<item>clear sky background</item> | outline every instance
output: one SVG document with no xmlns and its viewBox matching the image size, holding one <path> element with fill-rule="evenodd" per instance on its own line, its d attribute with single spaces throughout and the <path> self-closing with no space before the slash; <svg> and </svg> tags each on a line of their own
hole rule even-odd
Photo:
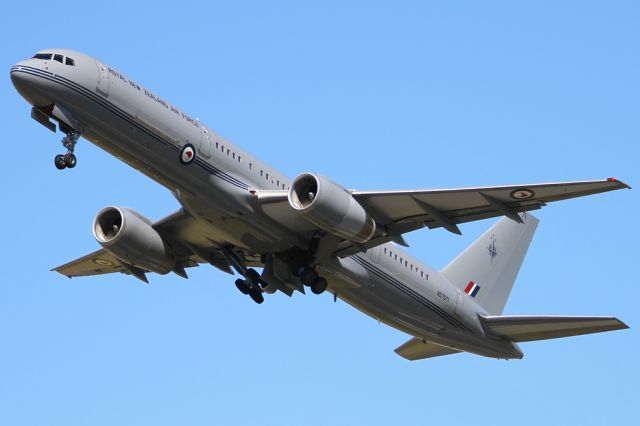
<svg viewBox="0 0 640 426">
<path fill-rule="evenodd" d="M 103 425 L 472 424 L 476 425 L 637 424 L 639 367 L 638 188 L 553 204 L 536 214 L 542 221 L 505 311 L 509 314 L 577 314 L 616 315 L 632 326 L 630 330 L 523 345 L 525 359 L 507 362 L 464 354 L 411 363 L 392 352 L 409 337 L 379 323 L 329 296 L 272 295 L 260 307 L 238 292 L 231 277 L 206 266 L 191 270 L 189 281 L 173 275 L 151 277 L 151 286 L 122 275 L 70 280 L 48 270 L 98 248 L 89 228 L 96 213 L 106 205 L 130 206 L 154 220 L 179 208 L 169 192 L 84 140 L 78 145 L 78 168 L 61 172 L 54 169 L 53 156 L 61 151 L 60 138 L 29 118 L 29 106 L 9 83 L 9 66 L 45 47 L 67 47 L 100 58 L 292 177 L 304 171 L 320 172 L 353 189 L 405 189 L 524 183 L 617 177 L 639 187 L 640 3 L 634 1 L 428 2 L 139 2 L 4 2 L 0 16 L 1 80 L 4 158 L 0 171 L 2 183 L 0 297 L 0 425 Z M 494 222 L 489 220 L 462 226 L 463 237 L 428 229 L 408 235 L 412 253 L 439 269 Z"/>
</svg>

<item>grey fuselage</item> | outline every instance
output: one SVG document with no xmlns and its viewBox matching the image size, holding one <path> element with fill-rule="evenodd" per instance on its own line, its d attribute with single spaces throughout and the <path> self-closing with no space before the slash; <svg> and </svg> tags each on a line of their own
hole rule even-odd
<svg viewBox="0 0 640 426">
<path fill-rule="evenodd" d="M 81 53 L 62 49 L 47 49 L 48 53 L 57 53 L 74 58 L 75 66 L 70 66 L 51 60 L 30 59 L 18 63 L 11 69 L 11 78 L 18 91 L 28 102 L 37 107 L 57 105 L 73 117 L 74 127 L 87 139 L 169 189 L 184 207 L 207 231 L 208 237 L 220 243 L 246 247 L 257 253 L 280 251 L 296 246 L 303 247 L 309 242 L 286 223 L 278 222 L 255 208 L 253 202 L 255 190 L 286 190 L 292 182 L 289 178 L 216 133 L 205 125 L 108 65 Z M 389 242 L 363 253 L 318 266 L 328 272 L 329 288 L 338 297 L 375 319 L 420 338 L 456 349 L 496 358 L 523 358 L 520 349 L 512 342 L 487 337 L 477 315 L 487 312 L 439 273 Z M 189 143 L 196 147 L 197 154 L 194 162 L 186 167 L 179 160 L 181 148 Z"/>
</svg>

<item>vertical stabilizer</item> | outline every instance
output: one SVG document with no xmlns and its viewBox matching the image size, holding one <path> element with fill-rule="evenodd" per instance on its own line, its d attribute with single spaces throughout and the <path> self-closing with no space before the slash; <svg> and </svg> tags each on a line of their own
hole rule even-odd
<svg viewBox="0 0 640 426">
<path fill-rule="evenodd" d="M 520 224 L 506 217 L 502 218 L 459 255 L 440 272 L 462 291 L 466 293 L 491 314 L 496 315 L 501 314 L 503 310 L 534 234 L 538 224 L 539 220 L 530 214 L 520 213 L 524 223 Z"/>
</svg>

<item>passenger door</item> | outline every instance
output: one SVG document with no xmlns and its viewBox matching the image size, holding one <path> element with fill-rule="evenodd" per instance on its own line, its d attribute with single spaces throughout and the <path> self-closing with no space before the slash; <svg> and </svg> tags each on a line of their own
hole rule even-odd
<svg viewBox="0 0 640 426">
<path fill-rule="evenodd" d="M 454 312 L 457 316 L 462 317 L 464 312 L 463 303 L 464 303 L 464 299 L 463 292 L 458 289 L 457 292 L 457 298 Z"/>
<path fill-rule="evenodd" d="M 106 66 L 102 64 L 98 63 L 98 79 L 97 90 L 106 97 L 109 95 L 109 88 L 110 84 L 109 77 L 109 72 Z"/>
<path fill-rule="evenodd" d="M 202 125 L 200 125 L 201 130 L 201 134 L 200 143 L 198 149 L 199 154 L 205 158 L 209 158 L 211 154 L 211 136 L 209 131 Z"/>
</svg>

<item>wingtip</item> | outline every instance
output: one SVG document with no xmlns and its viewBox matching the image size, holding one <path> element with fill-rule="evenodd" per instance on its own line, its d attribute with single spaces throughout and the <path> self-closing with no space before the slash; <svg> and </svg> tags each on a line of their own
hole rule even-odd
<svg viewBox="0 0 640 426">
<path fill-rule="evenodd" d="M 608 180 L 607 181 L 616 183 L 617 184 L 622 188 L 627 189 L 632 189 L 631 186 L 620 180 L 614 177 L 610 177 L 606 179 Z"/>
<path fill-rule="evenodd" d="M 618 329 L 628 329 L 631 327 L 628 325 L 624 322 L 617 318 L 615 318 L 619 324 L 620 328 Z"/>
</svg>

